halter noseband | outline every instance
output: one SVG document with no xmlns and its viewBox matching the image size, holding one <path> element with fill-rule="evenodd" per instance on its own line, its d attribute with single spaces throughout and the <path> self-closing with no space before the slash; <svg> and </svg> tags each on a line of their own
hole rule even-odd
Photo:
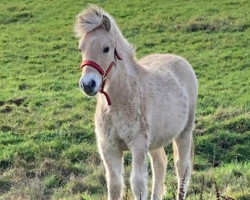
<svg viewBox="0 0 250 200">
<path fill-rule="evenodd" d="M 90 60 L 86 60 L 81 63 L 80 68 L 84 68 L 83 67 L 88 65 L 89 66 L 93 67 L 94 68 L 101 74 L 102 78 L 102 83 L 100 92 L 105 95 L 106 99 L 107 99 L 108 105 L 111 105 L 111 101 L 109 95 L 104 91 L 104 87 L 106 82 L 106 78 L 109 73 L 114 65 L 116 63 L 113 61 L 111 62 L 106 72 L 95 62 Z M 120 60 L 122 60 L 121 56 L 117 53 L 116 49 L 115 48 L 114 55 Z"/>
</svg>

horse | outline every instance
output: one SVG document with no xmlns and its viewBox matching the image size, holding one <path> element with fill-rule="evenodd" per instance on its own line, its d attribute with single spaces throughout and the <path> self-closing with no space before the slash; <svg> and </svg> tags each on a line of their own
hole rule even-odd
<svg viewBox="0 0 250 200">
<path fill-rule="evenodd" d="M 121 200 L 123 187 L 123 152 L 130 150 L 132 157 L 132 168 L 130 178 L 131 189 L 136 200 L 146 200 L 148 196 L 147 181 L 148 177 L 147 166 L 147 155 L 149 154 L 152 168 L 153 180 L 151 200 L 162 199 L 164 195 L 164 185 L 167 163 L 164 147 L 173 142 L 174 160 L 178 182 L 177 197 L 181 195 L 183 200 L 185 198 L 192 170 L 193 140 L 192 132 L 194 127 L 195 113 L 198 89 L 198 83 L 194 72 L 190 64 L 182 57 L 170 54 L 154 54 L 146 56 L 138 61 L 135 56 L 135 49 L 125 38 L 119 29 L 114 19 L 105 11 L 95 5 L 91 5 L 77 15 L 74 29 L 79 41 L 78 47 L 82 57 L 82 73 L 79 83 L 80 89 L 88 96 L 97 96 L 97 102 L 95 114 L 95 130 L 98 150 L 105 167 L 109 200 Z"/>
</svg>

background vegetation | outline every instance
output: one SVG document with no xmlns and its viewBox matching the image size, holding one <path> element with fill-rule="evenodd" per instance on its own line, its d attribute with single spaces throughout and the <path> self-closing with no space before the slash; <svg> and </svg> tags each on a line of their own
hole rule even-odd
<svg viewBox="0 0 250 200">
<path fill-rule="evenodd" d="M 203 198 L 211 200 L 216 199 L 213 182 L 215 178 L 221 194 L 240 200 L 250 199 L 250 96 L 249 92 L 250 82 L 250 57 L 249 53 L 250 29 L 250 6 L 247 0 L 219 0 L 205 1 L 149 0 L 145 1 L 135 0 L 100 1 L 52 0 L 0 0 L 0 199 L 87 199 L 106 199 L 106 185 L 104 171 L 97 152 L 94 133 L 93 116 L 96 100 L 84 97 L 77 87 L 80 74 L 79 65 L 81 56 L 77 49 L 77 40 L 74 36 L 73 27 L 76 15 L 89 3 L 94 3 L 106 9 L 116 20 L 125 36 L 137 47 L 137 57 L 140 58 L 151 53 L 173 53 L 183 56 L 192 64 L 199 80 L 199 95 L 195 135 L 195 160 L 193 176 L 187 199 L 194 200 L 199 199 L 203 176 L 204 186 Z M 169 154 L 168 174 L 166 178 L 167 192 L 164 200 L 172 200 L 176 185 L 171 150 L 171 146 L 165 149 Z M 125 154 L 125 177 L 127 187 L 129 174 L 131 157 L 129 153 Z M 127 189 L 128 199 L 132 199 L 131 192 Z"/>
</svg>

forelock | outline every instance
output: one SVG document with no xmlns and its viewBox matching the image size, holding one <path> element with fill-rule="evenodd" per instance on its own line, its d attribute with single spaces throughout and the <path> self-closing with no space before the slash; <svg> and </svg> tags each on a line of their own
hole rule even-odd
<svg viewBox="0 0 250 200">
<path fill-rule="evenodd" d="M 76 34 L 77 37 L 80 37 L 95 29 L 100 26 L 101 26 L 103 18 L 103 16 L 105 13 L 106 12 L 102 9 L 94 5 L 92 5 L 87 8 L 87 9 L 82 11 L 81 13 L 77 15 L 74 30 Z"/>
</svg>

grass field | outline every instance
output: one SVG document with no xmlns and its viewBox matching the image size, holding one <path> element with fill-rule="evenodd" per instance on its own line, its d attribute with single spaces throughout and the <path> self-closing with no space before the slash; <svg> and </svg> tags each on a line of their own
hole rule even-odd
<svg viewBox="0 0 250 200">
<path fill-rule="evenodd" d="M 195 159 L 194 170 L 188 194 L 187 200 L 198 200 L 203 186 L 203 199 L 210 200 L 216 199 L 214 179 L 221 194 L 239 200 L 250 200 L 250 46 L 250 5 L 248 0 L 177 1 L 165 0 L 127 1 L 129 0 L 106 1 L 43 0 L 0 0 L 0 200 L 72 199 L 99 200 L 106 198 L 106 186 L 104 170 L 98 155 L 95 142 L 93 118 L 96 99 L 84 97 L 77 87 L 80 76 L 79 64 L 82 58 L 77 49 L 77 41 L 73 32 L 75 17 L 88 3 L 94 3 L 104 8 L 114 17 L 126 38 L 137 47 L 137 57 L 140 58 L 151 53 L 173 53 L 183 56 L 192 64 L 199 81 L 199 92 L 195 133 Z M 172 200 L 176 187 L 171 146 L 165 149 L 169 154 L 169 162 L 166 180 L 167 191 L 164 200 Z M 125 153 L 125 180 L 128 187 L 131 154 Z M 131 191 L 127 190 L 128 199 L 132 199 Z"/>
</svg>

